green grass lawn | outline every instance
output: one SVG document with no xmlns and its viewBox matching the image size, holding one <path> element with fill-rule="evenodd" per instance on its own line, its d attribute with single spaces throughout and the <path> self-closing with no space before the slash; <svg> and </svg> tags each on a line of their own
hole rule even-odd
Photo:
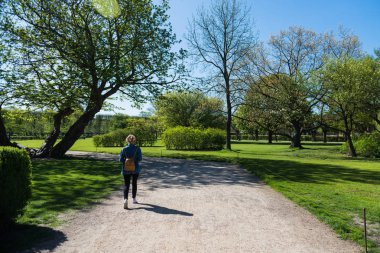
<svg viewBox="0 0 380 253">
<path fill-rule="evenodd" d="M 53 229 L 62 222 L 58 217 L 58 215 L 69 212 L 73 210 L 86 208 L 106 197 L 113 191 L 122 185 L 122 180 L 120 174 L 120 168 L 118 163 L 107 161 L 100 161 L 79 159 L 66 159 L 62 160 L 44 159 L 32 161 L 33 168 L 32 175 L 32 198 L 26 208 L 25 214 L 18 218 L 16 227 L 15 225 L 10 234 L 5 235 L 4 241 L 0 241 L 0 252 L 13 252 L 29 248 L 40 242 L 45 241 L 51 237 L 55 236 L 64 240 L 64 235 L 60 232 Z"/>
<path fill-rule="evenodd" d="M 367 218 L 369 223 L 370 237 L 370 252 L 379 252 L 380 236 L 380 160 L 371 160 L 359 158 L 353 159 L 340 154 L 338 145 L 319 145 L 311 143 L 305 143 L 305 149 L 289 149 L 287 143 L 271 144 L 247 142 L 235 143 L 232 146 L 233 151 L 167 151 L 159 141 L 154 147 L 142 147 L 143 155 L 222 161 L 237 163 L 258 176 L 273 188 L 298 204 L 304 207 L 335 230 L 343 238 L 353 240 L 362 246 L 364 245 L 362 221 L 363 213 L 363 208 L 367 208 Z M 81 139 L 73 146 L 72 150 L 103 152 L 118 154 L 121 148 L 95 148 L 91 139 Z M 41 141 L 23 141 L 22 144 L 30 146 L 39 146 Z M 28 219 L 33 221 L 32 217 Z"/>
</svg>

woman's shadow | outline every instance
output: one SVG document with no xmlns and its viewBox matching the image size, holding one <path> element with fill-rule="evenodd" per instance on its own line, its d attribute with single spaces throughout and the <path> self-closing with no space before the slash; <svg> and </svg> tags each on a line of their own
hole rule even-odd
<svg viewBox="0 0 380 253">
<path fill-rule="evenodd" d="M 193 214 L 191 213 L 186 212 L 168 208 L 156 205 L 144 203 L 138 203 L 138 205 L 141 205 L 145 207 L 141 207 L 135 208 L 133 209 L 136 210 L 142 209 L 147 211 L 151 211 L 160 214 L 169 214 L 176 215 L 189 216 L 193 216 Z"/>
</svg>

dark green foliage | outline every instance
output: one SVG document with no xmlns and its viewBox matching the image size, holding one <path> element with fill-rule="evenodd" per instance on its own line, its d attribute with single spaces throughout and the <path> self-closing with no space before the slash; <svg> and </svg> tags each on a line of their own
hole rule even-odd
<svg viewBox="0 0 380 253">
<path fill-rule="evenodd" d="M 26 151 L 14 148 L 6 147 L 0 149 L 0 220 L 0 224 L 12 221 L 19 215 L 23 213 L 24 208 L 31 196 L 31 170 L 32 168 L 30 159 Z"/>
<path fill-rule="evenodd" d="M 373 133 L 371 134 L 367 134 L 360 137 L 356 142 L 356 147 L 359 154 L 365 157 L 380 157 L 380 133 Z"/>
<path fill-rule="evenodd" d="M 357 151 L 361 156 L 373 158 L 378 157 L 376 158 L 380 157 L 380 133 L 373 133 L 369 134 L 365 134 L 359 137 L 354 143 L 357 149 Z"/>
<path fill-rule="evenodd" d="M 81 136 L 89 123 L 100 110 L 106 109 L 108 98 L 117 94 L 130 100 L 137 105 L 156 97 L 164 91 L 180 88 L 182 82 L 177 82 L 182 76 L 185 70 L 182 61 L 186 55 L 186 50 L 173 51 L 172 46 L 179 43 L 172 31 L 168 13 L 169 1 L 165 0 L 158 3 L 152 0 L 119 0 L 120 13 L 111 19 L 99 14 L 90 1 L 79 1 L 75 0 L 61 1 L 57 0 L 51 1 L 47 5 L 45 0 L 10 0 L 5 3 L 6 12 L 0 18 L 0 26 L 9 38 L 9 42 L 6 46 L 18 49 L 12 62 L 22 61 L 22 67 L 28 75 L 23 72 L 16 73 L 28 79 L 19 78 L 28 85 L 28 89 L 23 89 L 28 95 L 34 86 L 32 80 L 36 80 L 40 91 L 46 91 L 48 96 L 38 96 L 45 102 L 43 107 L 52 109 L 56 102 L 67 102 L 67 106 L 72 108 L 74 99 L 75 108 L 86 108 L 63 135 L 62 139 L 57 143 L 48 147 L 48 152 L 42 156 L 61 158 Z M 37 97 L 34 92 L 27 100 Z M 55 92 L 61 92 L 63 96 L 57 96 Z M 53 88 L 54 92 L 48 92 Z M 58 107 L 59 111 L 64 108 Z"/>
<path fill-rule="evenodd" d="M 125 140 L 128 135 L 131 134 L 135 135 L 137 139 L 137 145 L 142 146 L 152 146 L 157 141 L 157 137 L 156 132 L 154 128 L 148 125 L 142 124 L 138 126 L 133 126 L 123 129 L 119 129 L 103 135 L 98 135 L 93 137 L 93 140 L 96 147 L 121 147 L 125 145 Z"/>
<path fill-rule="evenodd" d="M 93 137 L 93 140 L 96 147 L 120 147 L 124 145 L 126 136 L 127 136 L 127 131 L 123 130 L 124 129 L 119 129 L 103 135 L 97 135 Z"/>
<path fill-rule="evenodd" d="M 163 135 L 163 140 L 167 149 L 186 150 L 222 150 L 225 140 L 225 132 L 220 129 L 209 128 L 204 130 L 190 127 L 182 127 L 178 127 L 172 128 L 166 130 Z"/>
<path fill-rule="evenodd" d="M 379 133 L 373 132 L 375 133 L 368 134 L 364 134 L 355 140 L 354 141 L 354 145 L 358 154 L 361 156 L 365 157 L 374 158 L 379 158 L 380 156 L 380 133 Z M 348 147 L 347 143 L 343 143 L 340 149 L 341 153 L 345 153 L 348 151 Z"/>
<path fill-rule="evenodd" d="M 208 97 L 200 91 L 192 91 L 188 92 L 174 92 L 168 93 L 156 100 L 155 104 L 156 114 L 161 122 L 167 127 L 174 127 L 179 126 L 201 128 L 221 128 L 225 127 L 225 121 L 223 103 L 220 99 Z"/>
</svg>

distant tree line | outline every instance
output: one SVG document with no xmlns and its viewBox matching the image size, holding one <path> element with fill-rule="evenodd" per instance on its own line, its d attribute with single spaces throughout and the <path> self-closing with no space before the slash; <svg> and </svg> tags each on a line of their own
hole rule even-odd
<svg viewBox="0 0 380 253">
<path fill-rule="evenodd" d="M 48 134 L 52 124 L 54 115 L 54 112 L 50 111 L 42 111 L 18 110 L 14 109 L 12 110 L 8 109 L 3 111 L 4 122 L 7 129 L 7 132 L 11 140 L 30 139 L 42 139 Z M 104 134 L 114 130 L 129 127 L 137 122 L 153 121 L 149 119 L 135 116 L 130 116 L 122 114 L 97 114 L 89 123 L 84 132 L 83 137 L 91 137 L 94 135 Z M 80 115 L 80 113 L 74 113 L 62 120 L 61 133 L 60 138 L 68 131 L 72 123 L 75 122 Z"/>
</svg>

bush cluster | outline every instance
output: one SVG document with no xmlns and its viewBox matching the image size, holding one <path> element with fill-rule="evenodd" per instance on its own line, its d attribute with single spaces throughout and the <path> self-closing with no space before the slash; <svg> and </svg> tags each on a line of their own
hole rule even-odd
<svg viewBox="0 0 380 253">
<path fill-rule="evenodd" d="M 380 157 L 380 133 L 373 133 L 369 134 L 366 134 L 359 137 L 354 143 L 358 153 L 362 156 L 367 157 L 377 158 Z"/>
<path fill-rule="evenodd" d="M 179 127 L 170 128 L 166 130 L 163 134 L 163 140 L 167 149 L 184 150 L 222 150 L 225 142 L 225 132 L 220 129 L 209 128 L 204 130 L 191 127 L 185 127 L 177 126 Z"/>
<path fill-rule="evenodd" d="M 364 134 L 355 139 L 353 143 L 355 147 L 357 152 L 360 156 L 372 158 L 380 158 L 380 133 L 373 133 L 369 134 Z M 340 149 L 342 153 L 347 152 L 348 148 L 348 147 L 347 143 L 343 143 Z"/>
<path fill-rule="evenodd" d="M 98 135 L 93 137 L 93 140 L 96 147 L 121 147 L 125 145 L 125 140 L 128 135 L 131 134 L 135 135 L 137 139 L 137 145 L 142 146 L 153 146 L 157 140 L 156 131 L 151 127 L 147 127 L 141 126 L 139 127 L 132 127 L 123 129 L 119 129 L 103 135 Z"/>
<path fill-rule="evenodd" d="M 31 170 L 32 168 L 31 161 L 26 151 L 15 148 L 7 147 L 1 147 L 0 150 L 0 226 L 14 220 L 17 216 L 22 214 L 27 203 L 31 196 Z"/>
</svg>

